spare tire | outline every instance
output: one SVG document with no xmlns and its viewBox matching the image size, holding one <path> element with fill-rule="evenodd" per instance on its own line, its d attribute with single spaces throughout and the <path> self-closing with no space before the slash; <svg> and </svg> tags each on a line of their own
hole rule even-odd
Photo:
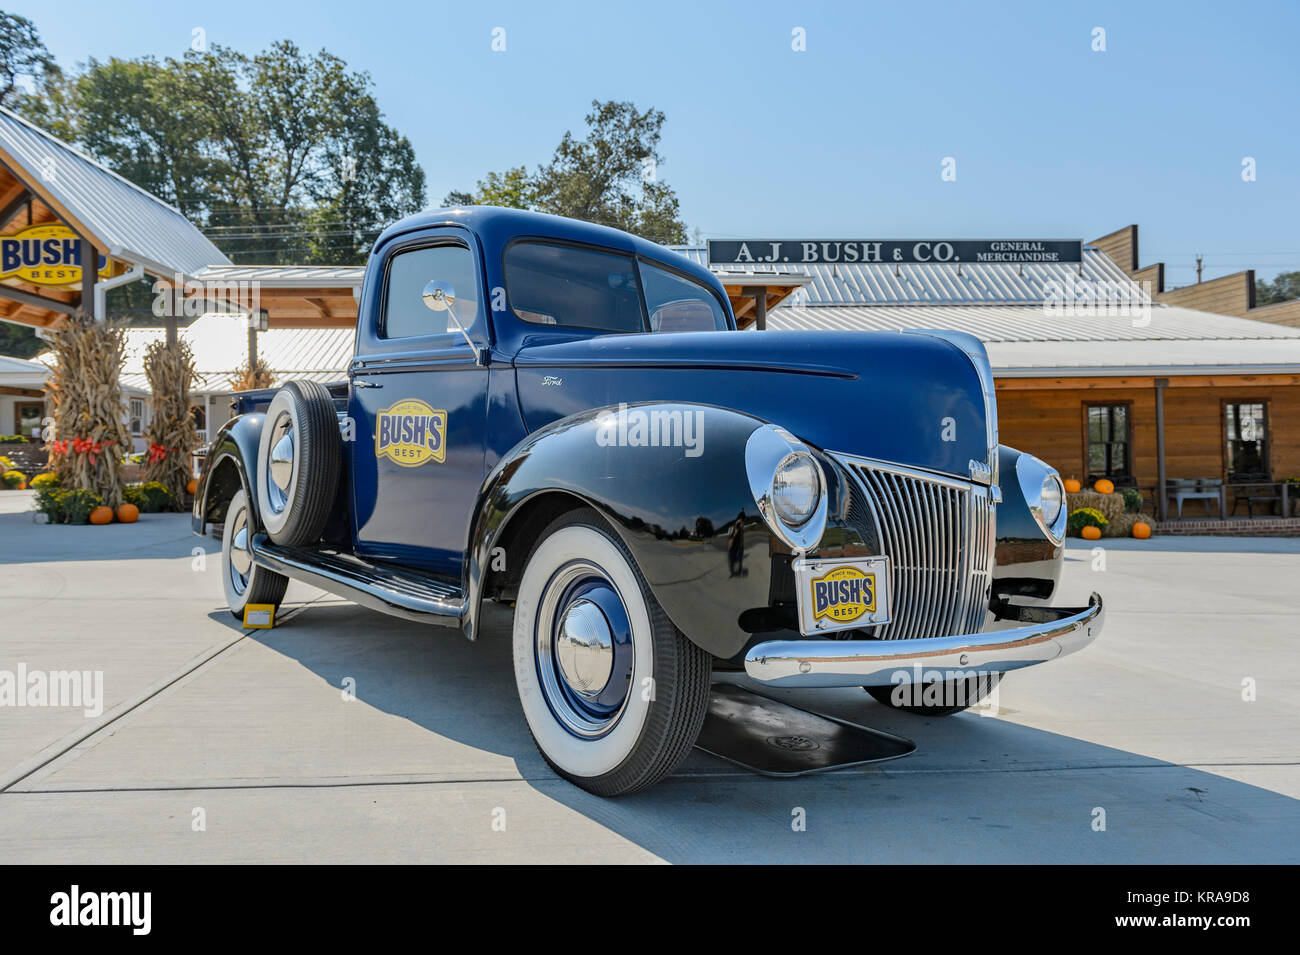
<svg viewBox="0 0 1300 955">
<path fill-rule="evenodd" d="M 290 381 L 277 392 L 268 406 L 262 427 L 256 476 L 259 515 L 262 524 L 272 541 L 283 546 L 296 546 L 310 543 L 320 538 L 334 503 L 341 464 L 340 435 L 337 417 L 331 396 L 324 386 L 312 381 Z"/>
</svg>

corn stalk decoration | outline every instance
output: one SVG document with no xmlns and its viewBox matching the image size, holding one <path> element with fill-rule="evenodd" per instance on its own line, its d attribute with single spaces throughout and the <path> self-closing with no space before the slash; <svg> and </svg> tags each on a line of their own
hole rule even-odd
<svg viewBox="0 0 1300 955">
<path fill-rule="evenodd" d="M 232 391 L 245 391 L 269 388 L 273 384 L 274 376 L 268 365 L 259 358 L 253 366 L 246 360 L 244 364 L 238 367 L 232 377 Z"/>
<path fill-rule="evenodd" d="M 190 408 L 190 391 L 195 375 L 194 360 L 189 346 L 180 340 L 170 344 L 156 340 L 145 349 L 144 368 L 151 390 L 151 419 L 146 431 L 148 451 L 145 467 L 145 480 L 161 482 L 172 495 L 172 507 L 183 509 L 188 484 L 192 477 L 192 454 L 199 444 L 197 429 Z"/>
<path fill-rule="evenodd" d="M 115 508 L 122 503 L 123 478 L 121 470 L 124 456 L 131 448 L 131 438 L 124 420 L 124 402 L 119 377 L 124 361 L 124 337 L 120 326 L 75 317 L 54 337 L 53 346 L 57 361 L 50 380 L 50 391 L 54 404 L 54 434 L 48 446 L 51 468 L 65 488 L 88 490 L 99 495 L 105 505 Z"/>
</svg>

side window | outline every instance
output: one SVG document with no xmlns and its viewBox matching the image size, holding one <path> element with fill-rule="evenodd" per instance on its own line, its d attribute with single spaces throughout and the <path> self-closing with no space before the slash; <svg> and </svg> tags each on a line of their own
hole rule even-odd
<svg viewBox="0 0 1300 955">
<path fill-rule="evenodd" d="M 709 290 L 693 281 L 671 272 L 654 266 L 642 260 L 640 266 L 651 331 L 660 332 L 706 331 L 727 329 L 726 317 L 718 300 Z"/>
<path fill-rule="evenodd" d="M 455 292 L 454 313 L 467 331 L 479 322 L 480 307 L 474 257 L 468 248 L 453 243 L 407 250 L 397 254 L 389 262 L 385 298 L 382 336 L 388 339 L 455 333 L 446 311 L 433 311 L 423 303 L 423 290 L 428 282 L 436 279 L 450 284 Z"/>
</svg>

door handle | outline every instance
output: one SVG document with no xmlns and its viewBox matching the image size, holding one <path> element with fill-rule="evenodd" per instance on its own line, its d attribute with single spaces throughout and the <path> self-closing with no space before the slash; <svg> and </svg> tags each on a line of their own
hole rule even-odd
<svg viewBox="0 0 1300 955">
<path fill-rule="evenodd" d="M 383 384 L 362 380 L 354 380 L 354 386 L 360 388 L 382 388 Z"/>
</svg>

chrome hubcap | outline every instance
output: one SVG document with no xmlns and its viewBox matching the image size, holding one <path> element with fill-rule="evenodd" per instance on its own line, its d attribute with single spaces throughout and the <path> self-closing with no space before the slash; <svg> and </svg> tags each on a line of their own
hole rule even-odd
<svg viewBox="0 0 1300 955">
<path fill-rule="evenodd" d="M 561 676 L 572 691 L 584 699 L 595 700 L 608 683 L 614 660 L 613 638 L 608 622 L 597 605 L 588 600 L 580 599 L 571 604 L 561 619 L 556 642 L 556 657 Z"/>
<path fill-rule="evenodd" d="M 540 601 L 535 638 L 537 672 L 546 702 L 559 723 L 571 733 L 585 739 L 598 739 L 612 730 L 623 713 L 632 690 L 634 654 L 630 619 L 618 590 L 599 567 L 586 560 L 575 560 L 563 566 L 551 576 Z"/>
<path fill-rule="evenodd" d="M 249 545 L 249 535 L 246 510 L 241 508 L 229 522 L 227 531 L 231 536 L 231 544 L 229 554 L 230 565 L 229 572 L 230 579 L 235 591 L 242 594 L 246 590 L 248 578 L 252 567 L 252 560 Z"/>
<path fill-rule="evenodd" d="M 292 495 L 295 448 L 295 438 L 292 420 L 287 414 L 276 421 L 267 465 L 268 471 L 268 502 L 273 512 L 278 514 L 286 508 Z"/>
<path fill-rule="evenodd" d="M 239 529 L 232 541 L 231 556 L 232 565 L 241 576 L 247 577 L 251 566 L 251 556 L 248 543 L 248 530 L 246 524 Z"/>
</svg>

